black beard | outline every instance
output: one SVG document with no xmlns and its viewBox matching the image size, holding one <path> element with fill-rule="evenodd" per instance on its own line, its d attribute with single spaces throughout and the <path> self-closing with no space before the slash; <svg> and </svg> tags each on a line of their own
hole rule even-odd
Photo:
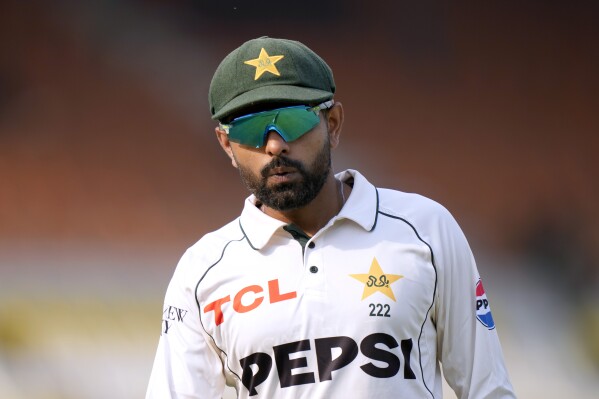
<svg viewBox="0 0 599 399">
<path fill-rule="evenodd" d="M 239 172 L 244 185 L 254 194 L 258 201 L 270 208 L 280 211 L 286 211 L 303 207 L 310 203 L 316 197 L 323 187 L 326 180 L 331 169 L 331 160 L 330 145 L 327 139 L 325 144 L 317 155 L 309 170 L 305 167 L 303 163 L 283 157 L 276 157 L 261 170 L 259 178 L 255 176 L 247 169 L 239 166 Z M 266 182 L 271 170 L 277 167 L 294 167 L 301 176 L 297 182 L 289 183 L 282 183 L 269 187 L 267 186 Z"/>
</svg>

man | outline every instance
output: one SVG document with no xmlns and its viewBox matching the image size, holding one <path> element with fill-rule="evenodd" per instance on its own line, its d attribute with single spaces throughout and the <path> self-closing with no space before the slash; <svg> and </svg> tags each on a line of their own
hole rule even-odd
<svg viewBox="0 0 599 399">
<path fill-rule="evenodd" d="M 186 252 L 177 267 L 166 294 L 162 332 L 146 398 L 221 398 L 226 385 L 235 387 L 238 398 L 441 398 L 442 392 L 440 365 L 448 382 L 459 398 L 514 398 L 488 302 L 467 241 L 451 215 L 442 206 L 421 196 L 375 187 L 355 169 L 333 175 L 330 151 L 338 146 L 344 118 L 342 103 L 333 99 L 335 86 L 331 69 L 317 54 L 299 42 L 263 37 L 246 42 L 223 59 L 212 80 L 209 95 L 212 118 L 219 121 L 215 136 L 252 195 L 247 199 L 240 217 L 213 233 L 208 234 Z"/>
</svg>

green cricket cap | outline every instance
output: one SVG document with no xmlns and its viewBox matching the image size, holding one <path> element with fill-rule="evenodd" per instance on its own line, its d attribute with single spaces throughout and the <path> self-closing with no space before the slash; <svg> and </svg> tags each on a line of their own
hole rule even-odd
<svg viewBox="0 0 599 399">
<path fill-rule="evenodd" d="M 221 121 L 230 116 L 238 114 L 247 108 L 271 104 L 317 104 L 332 99 L 335 92 L 335 85 L 332 70 L 323 59 L 305 45 L 297 41 L 266 37 L 261 37 L 246 42 L 226 56 L 216 70 L 209 87 L 209 102 L 212 119 Z"/>
</svg>

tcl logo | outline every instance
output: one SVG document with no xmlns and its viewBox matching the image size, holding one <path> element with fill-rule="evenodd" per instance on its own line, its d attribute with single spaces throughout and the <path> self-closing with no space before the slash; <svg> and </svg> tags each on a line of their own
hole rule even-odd
<svg viewBox="0 0 599 399">
<path fill-rule="evenodd" d="M 410 364 L 410 358 L 413 342 L 411 338 L 402 340 L 399 344 L 396 339 L 390 335 L 383 333 L 375 333 L 365 337 L 359 344 L 352 338 L 345 336 L 328 337 L 311 340 L 303 340 L 284 344 L 273 347 L 272 355 L 262 352 L 254 353 L 240 360 L 242 371 L 241 381 L 248 390 L 251 397 L 258 394 L 257 387 L 265 381 L 271 373 L 274 357 L 281 388 L 305 384 L 311 384 L 316 382 L 316 372 L 297 373 L 296 369 L 308 367 L 314 369 L 314 365 L 308 364 L 308 358 L 295 354 L 302 352 L 314 350 L 319 381 L 328 381 L 333 379 L 333 371 L 343 368 L 351 364 L 360 352 L 366 357 L 377 362 L 368 362 L 358 366 L 367 375 L 378 378 L 391 378 L 398 374 L 402 365 L 399 355 L 390 350 L 400 347 L 403 363 L 403 378 L 407 380 L 417 379 Z M 336 356 L 332 356 L 335 349 Z"/>
<path fill-rule="evenodd" d="M 232 308 L 238 313 L 246 313 L 256 308 L 262 304 L 265 298 L 262 294 L 265 290 L 259 285 L 250 285 L 240 290 L 233 298 Z M 279 286 L 279 279 L 269 280 L 267 285 L 269 302 L 274 303 L 297 298 L 297 293 L 294 291 L 281 294 Z M 217 326 L 221 324 L 225 321 L 222 309 L 223 304 L 231 301 L 231 296 L 228 295 L 206 305 L 203 310 L 204 313 L 214 312 L 215 322 Z"/>
</svg>

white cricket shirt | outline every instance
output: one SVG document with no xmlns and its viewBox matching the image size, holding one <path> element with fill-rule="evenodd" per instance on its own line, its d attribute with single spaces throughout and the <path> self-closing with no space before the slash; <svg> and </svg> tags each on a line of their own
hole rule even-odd
<svg viewBox="0 0 599 399">
<path fill-rule="evenodd" d="M 446 379 L 459 398 L 514 398 L 488 302 L 470 248 L 460 228 L 447 210 L 435 202 L 421 196 L 375 187 L 356 171 L 346 170 L 336 177 L 353 185 L 353 190 L 339 214 L 302 246 L 285 228 L 285 224 L 262 213 L 254 204 L 255 197 L 249 197 L 239 218 L 202 238 L 184 254 L 175 271 L 166 293 L 161 335 L 146 398 L 213 399 L 221 398 L 225 384 L 235 386 L 239 398 L 324 398 L 331 399 L 442 398 L 441 365 Z"/>
</svg>

